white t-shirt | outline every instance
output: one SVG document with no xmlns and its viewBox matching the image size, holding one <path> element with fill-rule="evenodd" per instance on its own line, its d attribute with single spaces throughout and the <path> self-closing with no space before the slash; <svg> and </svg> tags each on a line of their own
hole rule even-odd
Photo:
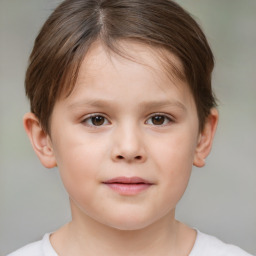
<svg viewBox="0 0 256 256">
<path fill-rule="evenodd" d="M 202 233 L 197 230 L 197 235 L 195 243 L 192 250 L 188 256 L 252 256 L 252 255 L 244 251 L 238 247 L 233 245 L 227 244 L 224 243 L 215 237 Z M 45 234 L 42 240 L 30 244 L 6 256 L 58 256 L 58 255 L 53 248 L 50 242 L 50 234 Z"/>
</svg>

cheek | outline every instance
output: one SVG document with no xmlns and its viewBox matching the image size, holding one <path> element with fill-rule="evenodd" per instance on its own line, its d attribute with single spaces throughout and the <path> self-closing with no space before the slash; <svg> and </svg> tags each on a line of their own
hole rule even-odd
<svg viewBox="0 0 256 256">
<path fill-rule="evenodd" d="M 155 145 L 151 149 L 151 157 L 155 159 L 161 169 L 166 169 L 171 170 L 174 172 L 179 170 L 179 172 L 186 172 L 186 170 L 190 170 L 192 166 L 195 151 L 196 147 L 196 141 L 195 136 L 193 136 L 189 133 L 184 133 L 169 135 L 165 138 L 160 141 L 156 140 L 151 143 Z"/>
<path fill-rule="evenodd" d="M 155 162 L 159 171 L 160 176 L 164 185 L 163 188 L 166 191 L 162 192 L 169 195 L 169 199 L 173 201 L 178 201 L 183 194 L 187 186 L 190 176 L 192 168 L 193 161 L 195 148 L 195 141 L 193 136 L 186 135 L 186 133 L 179 135 L 178 137 L 177 133 L 176 136 L 170 136 L 164 140 L 163 139 L 164 143 L 159 143 L 152 153 L 155 158 Z"/>
<path fill-rule="evenodd" d="M 54 150 L 57 162 L 59 167 L 64 170 L 68 172 L 80 172 L 84 173 L 86 169 L 90 169 L 91 165 L 99 163 L 99 157 L 105 149 L 102 147 L 106 144 L 94 136 L 89 136 L 83 132 L 79 129 L 72 131 L 67 130 L 62 132 L 62 136 L 60 132 L 54 144 L 55 146 Z"/>
<path fill-rule="evenodd" d="M 102 150 L 105 150 L 99 145 L 97 143 L 91 144 L 89 140 L 84 140 L 88 143 L 86 143 L 80 140 L 77 140 L 75 136 L 71 139 L 59 140 L 59 144 L 56 144 L 56 157 L 59 170 L 63 183 L 66 189 L 72 198 L 72 194 L 83 195 L 91 189 L 92 185 L 92 181 L 97 182 L 99 173 L 99 169 L 98 166 L 101 161 L 102 157 Z"/>
</svg>

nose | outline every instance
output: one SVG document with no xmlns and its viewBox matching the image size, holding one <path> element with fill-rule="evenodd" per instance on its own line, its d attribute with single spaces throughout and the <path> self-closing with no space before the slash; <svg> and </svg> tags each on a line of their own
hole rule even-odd
<svg viewBox="0 0 256 256">
<path fill-rule="evenodd" d="M 134 162 L 141 163 L 145 162 L 146 158 L 146 151 L 142 133 L 139 128 L 136 127 L 129 124 L 128 125 L 117 128 L 115 132 L 114 133 L 113 138 L 112 159 L 113 161 L 117 162 L 121 161 L 122 162 L 126 162 L 130 163 Z"/>
</svg>

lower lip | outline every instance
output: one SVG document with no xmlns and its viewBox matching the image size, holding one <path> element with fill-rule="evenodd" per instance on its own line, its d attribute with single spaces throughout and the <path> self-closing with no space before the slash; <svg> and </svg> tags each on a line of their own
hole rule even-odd
<svg viewBox="0 0 256 256">
<path fill-rule="evenodd" d="M 118 193 L 122 195 L 136 195 L 146 190 L 151 187 L 151 184 L 142 183 L 134 184 L 116 183 L 105 183 L 105 185 L 106 185 L 113 190 Z"/>
</svg>

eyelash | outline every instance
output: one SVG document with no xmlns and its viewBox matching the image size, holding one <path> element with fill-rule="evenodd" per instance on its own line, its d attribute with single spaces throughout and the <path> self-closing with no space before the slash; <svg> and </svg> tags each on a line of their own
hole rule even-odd
<svg viewBox="0 0 256 256">
<path fill-rule="evenodd" d="M 109 120 L 103 115 L 101 114 L 96 113 L 88 116 L 84 119 L 82 121 L 83 124 L 85 124 L 90 127 L 99 127 L 111 124 Z M 160 113 L 154 113 L 147 119 L 145 123 L 149 125 L 156 126 L 165 126 L 172 122 L 174 122 L 173 118 L 172 118 L 168 115 Z M 163 123 L 158 124 L 154 124 L 154 121 L 152 121 L 152 118 L 157 118 L 155 117 L 159 118 L 160 117 L 160 122 L 163 121 Z M 98 121 L 100 121 L 99 125 L 97 125 L 93 122 L 97 121 L 96 118 L 99 118 Z M 151 122 L 148 121 L 151 119 Z M 162 121 L 161 119 L 162 117 L 163 119 Z M 95 120 L 92 119 L 94 119 L 95 117 Z"/>
</svg>

